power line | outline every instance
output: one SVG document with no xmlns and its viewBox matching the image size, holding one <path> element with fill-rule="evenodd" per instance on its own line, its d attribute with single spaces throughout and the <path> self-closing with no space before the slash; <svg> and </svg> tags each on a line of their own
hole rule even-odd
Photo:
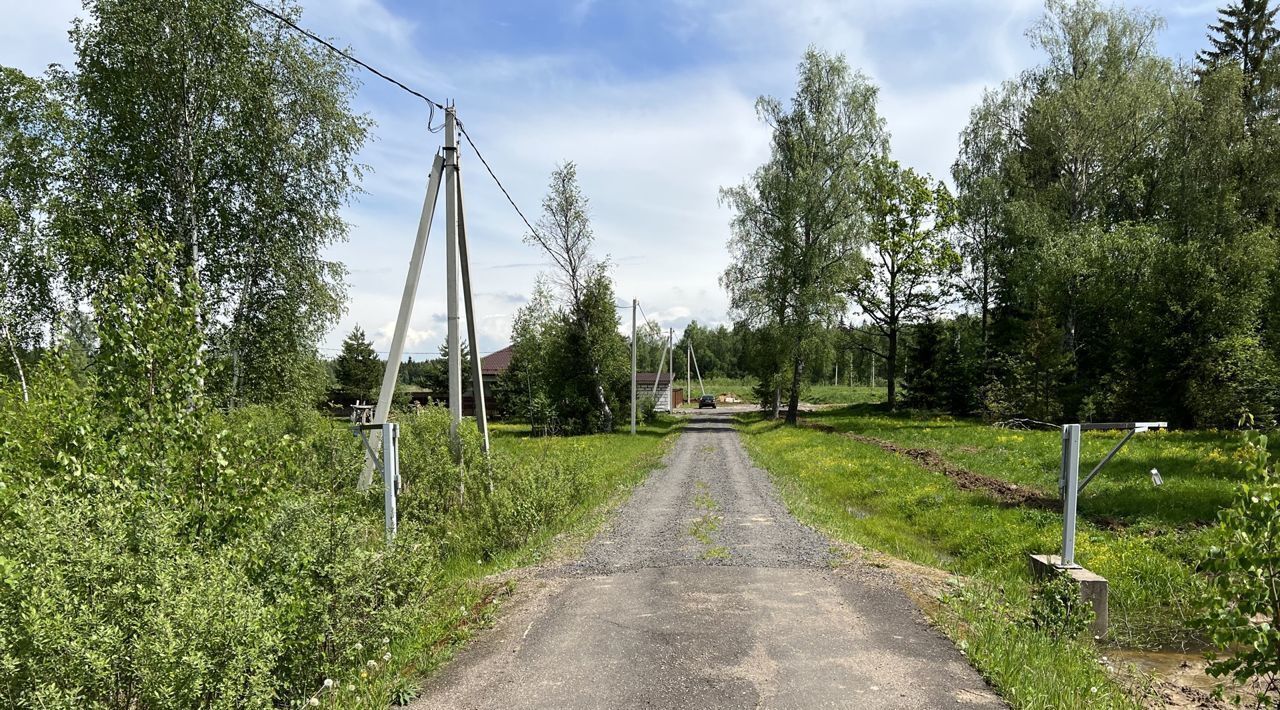
<svg viewBox="0 0 1280 710">
<path fill-rule="evenodd" d="M 245 0 L 248 4 L 325 47 L 340 57 L 361 67 L 410 94 L 428 103 L 431 112 L 428 119 L 428 131 L 437 132 L 444 126 L 432 127 L 435 109 L 446 110 L 445 106 L 357 58 L 297 24 L 285 16 L 260 4 L 255 0 Z M 500 190 L 531 233 L 540 237 L 538 232 L 514 200 L 476 144 L 462 122 L 455 118 L 457 127 Z"/>
<path fill-rule="evenodd" d="M 408 86 L 402 82 L 382 72 L 299 25 L 287 17 L 261 4 L 255 0 L 245 0 L 248 4 L 321 45 L 346 60 L 358 65 L 382 79 L 396 86 L 402 90 L 427 102 L 431 108 L 428 120 L 428 130 L 432 132 L 438 132 L 443 126 L 432 127 L 435 109 L 445 110 L 445 106 Z"/>
<path fill-rule="evenodd" d="M 464 137 L 501 191 L 531 233 L 541 239 L 541 237 L 513 199 L 466 130 L 464 124 L 455 118 L 456 123 L 460 133 Z"/>
<path fill-rule="evenodd" d="M 649 326 L 650 330 L 656 332 L 660 334 L 661 329 L 650 321 L 645 313 L 642 304 L 641 306 L 637 300 L 636 304 L 639 308 L 640 314 L 644 319 L 646 324 Z"/>
</svg>

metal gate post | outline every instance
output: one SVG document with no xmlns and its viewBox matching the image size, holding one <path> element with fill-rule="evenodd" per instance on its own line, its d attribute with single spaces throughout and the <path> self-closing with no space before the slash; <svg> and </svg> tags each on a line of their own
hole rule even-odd
<svg viewBox="0 0 1280 710">
<path fill-rule="evenodd" d="M 1062 426 L 1062 454 L 1060 480 L 1063 503 L 1063 537 L 1061 557 L 1059 566 L 1063 568 L 1077 567 L 1074 561 L 1080 449 L 1080 435 L 1081 429 L 1079 424 L 1068 424 Z"/>
<path fill-rule="evenodd" d="M 387 544 L 393 542 L 397 529 L 397 485 L 399 476 L 398 469 L 398 423 L 384 422 L 382 426 L 382 440 L 383 444 L 382 459 L 382 467 L 384 491 L 384 513 Z"/>
</svg>

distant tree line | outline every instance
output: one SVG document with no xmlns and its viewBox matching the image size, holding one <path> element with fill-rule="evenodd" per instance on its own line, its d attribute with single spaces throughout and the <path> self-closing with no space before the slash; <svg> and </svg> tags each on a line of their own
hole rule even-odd
<svg viewBox="0 0 1280 710">
<path fill-rule="evenodd" d="M 968 414 L 1053 420 L 1153 417 L 1188 425 L 1231 426 L 1243 412 L 1272 417 L 1280 394 L 1280 287 L 1276 227 L 1280 201 L 1280 55 L 1275 7 L 1265 0 L 1231 4 L 1209 30 L 1209 46 L 1190 67 L 1160 55 L 1155 44 L 1164 21 L 1150 12 L 1102 6 L 1093 0 L 1052 0 L 1029 36 L 1045 60 L 986 93 L 970 114 L 952 170 L 954 191 L 891 160 L 873 85 L 840 57 L 811 50 L 802 62 L 796 96 L 789 105 L 761 98 L 757 109 L 775 133 L 771 157 L 745 184 L 724 190 L 724 201 L 733 209 L 732 264 L 722 277 L 737 317 L 751 332 L 737 346 L 756 348 L 751 368 L 764 384 L 761 401 L 794 417 L 797 395 L 830 330 L 841 330 L 846 344 L 881 359 L 890 384 L 905 384 L 905 398 L 890 390 L 890 401 Z"/>
</svg>

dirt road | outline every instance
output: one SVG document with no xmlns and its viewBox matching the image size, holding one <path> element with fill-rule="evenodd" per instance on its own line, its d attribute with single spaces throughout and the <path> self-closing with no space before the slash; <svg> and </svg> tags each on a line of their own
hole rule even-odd
<svg viewBox="0 0 1280 710">
<path fill-rule="evenodd" d="M 886 576 L 851 563 L 835 570 L 828 540 L 790 517 L 765 473 L 753 467 L 727 415 L 696 415 L 673 448 L 665 469 L 654 472 L 592 542 L 582 560 L 542 572 L 503 614 L 495 628 L 483 634 L 431 683 L 416 708 L 942 708 L 1002 705 L 954 646 L 926 624 L 918 611 Z"/>
</svg>

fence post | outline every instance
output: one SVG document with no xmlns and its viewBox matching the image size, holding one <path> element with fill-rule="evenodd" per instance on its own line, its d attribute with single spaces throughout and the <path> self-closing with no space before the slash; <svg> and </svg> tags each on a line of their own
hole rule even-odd
<svg viewBox="0 0 1280 710">
<path fill-rule="evenodd" d="M 399 477 L 398 468 L 398 423 L 384 422 L 382 426 L 383 449 L 382 454 L 382 467 L 384 491 L 384 511 L 386 538 L 388 545 L 394 540 L 397 528 L 397 482 Z"/>
<path fill-rule="evenodd" d="M 1081 429 L 1079 424 L 1068 424 L 1062 426 L 1062 455 L 1060 477 L 1060 485 L 1063 502 L 1063 537 L 1061 557 L 1059 565 L 1064 568 L 1075 567 L 1074 558 L 1075 545 Z"/>
</svg>

